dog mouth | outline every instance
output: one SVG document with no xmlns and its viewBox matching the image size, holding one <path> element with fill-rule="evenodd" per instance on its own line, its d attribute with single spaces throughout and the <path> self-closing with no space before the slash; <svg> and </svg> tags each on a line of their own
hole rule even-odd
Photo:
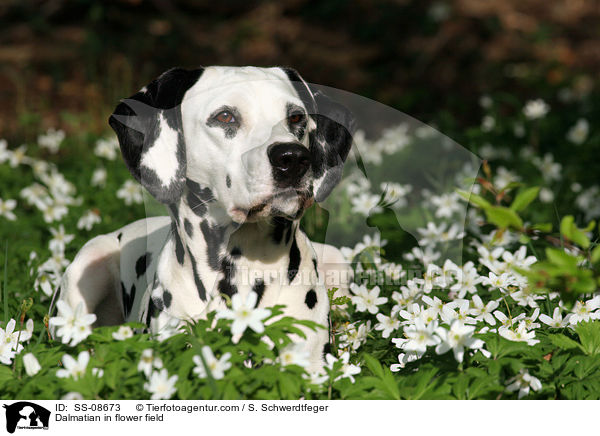
<svg viewBox="0 0 600 436">
<path fill-rule="evenodd" d="M 301 217 L 304 211 L 314 203 L 314 198 L 311 192 L 300 190 L 286 190 L 269 196 L 249 208 L 234 207 L 229 211 L 235 222 L 241 223 L 245 221 L 251 222 L 256 221 L 261 218 L 277 216 L 295 220 Z"/>
</svg>

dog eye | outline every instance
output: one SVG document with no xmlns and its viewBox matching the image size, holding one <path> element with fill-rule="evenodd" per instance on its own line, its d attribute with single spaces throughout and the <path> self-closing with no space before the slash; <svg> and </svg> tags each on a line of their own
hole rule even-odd
<svg viewBox="0 0 600 436">
<path fill-rule="evenodd" d="M 288 119 L 289 123 L 294 124 L 300 123 L 304 119 L 304 115 L 300 113 L 296 113 L 289 116 Z"/>
<path fill-rule="evenodd" d="M 234 123 L 237 121 L 236 120 L 232 113 L 227 111 L 223 111 L 221 112 L 215 116 L 215 119 L 220 122 L 226 124 Z"/>
</svg>

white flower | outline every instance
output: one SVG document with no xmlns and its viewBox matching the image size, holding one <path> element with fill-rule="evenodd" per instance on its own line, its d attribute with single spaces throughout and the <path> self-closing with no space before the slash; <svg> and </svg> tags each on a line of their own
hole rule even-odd
<svg viewBox="0 0 600 436">
<path fill-rule="evenodd" d="M 166 369 L 163 369 L 159 371 L 153 371 L 150 377 L 150 380 L 144 384 L 144 389 L 151 394 L 151 399 L 155 400 L 162 399 L 170 399 L 176 392 L 175 384 L 178 379 L 177 375 L 170 377 Z"/>
<path fill-rule="evenodd" d="M 463 361 L 464 353 L 464 348 L 473 349 L 478 349 L 482 348 L 484 344 L 482 340 L 473 338 L 472 336 L 475 330 L 475 326 L 466 326 L 461 321 L 455 320 L 451 325 L 449 330 L 442 327 L 436 328 L 436 334 L 440 337 L 441 341 L 437 346 L 435 350 L 437 354 L 443 354 L 452 349 L 455 358 L 459 363 Z"/>
<path fill-rule="evenodd" d="M 205 345 L 201 350 L 202 356 L 213 378 L 217 380 L 224 378 L 224 374 L 232 365 L 229 360 L 232 354 L 228 352 L 223 354 L 220 359 L 216 359 L 210 347 Z M 193 355 L 193 361 L 197 366 L 192 370 L 200 378 L 206 378 L 207 374 L 203 363 L 199 355 Z"/>
<path fill-rule="evenodd" d="M 49 128 L 45 134 L 39 135 L 37 141 L 40 146 L 49 150 L 53 154 L 57 153 L 62 142 L 65 138 L 65 132 L 61 130 L 56 130 L 53 128 Z"/>
<path fill-rule="evenodd" d="M 358 285 L 352 282 L 349 289 L 356 295 L 351 297 L 352 302 L 356 305 L 356 310 L 362 312 L 367 311 L 375 315 L 379 310 L 378 305 L 384 304 L 388 301 L 386 297 L 379 297 L 380 289 L 378 285 L 369 291 L 365 285 Z"/>
<path fill-rule="evenodd" d="M 51 228 L 49 229 L 53 236 L 49 243 L 49 247 L 50 251 L 55 252 L 64 252 L 66 245 L 74 239 L 74 235 L 69 235 L 65 233 L 64 225 L 63 227 L 62 223 L 58 228 L 59 229 Z"/>
<path fill-rule="evenodd" d="M 101 220 L 98 210 L 87 210 L 80 218 L 77 223 L 77 228 L 80 229 L 91 230 L 94 224 L 101 222 Z"/>
<path fill-rule="evenodd" d="M 437 327 L 437 322 L 433 322 L 427 325 L 422 320 L 418 318 L 416 318 L 413 325 L 405 326 L 404 333 L 407 341 L 402 344 L 402 348 L 406 351 L 422 354 L 426 351 L 428 346 L 435 346 L 440 342 L 440 338 L 434 334 L 435 330 Z"/>
<path fill-rule="evenodd" d="M 38 373 L 41 369 L 41 367 L 38 361 L 35 356 L 31 353 L 28 353 L 23 356 L 23 362 L 26 373 L 30 377 Z"/>
<path fill-rule="evenodd" d="M 406 185 L 402 185 L 398 183 L 390 182 L 380 183 L 380 188 L 385 194 L 383 202 L 386 204 L 390 204 L 392 208 L 399 209 L 405 207 L 407 203 L 406 197 L 412 190 L 412 186 L 407 184 Z"/>
<path fill-rule="evenodd" d="M 1 164 L 8 160 L 10 157 L 12 153 L 11 151 L 7 149 L 8 144 L 6 140 L 4 139 L 0 139 L 0 164 Z"/>
<path fill-rule="evenodd" d="M 415 361 L 421 358 L 422 354 L 412 352 L 400 353 L 398 357 L 399 364 L 392 364 L 389 369 L 393 372 L 397 372 L 401 369 L 405 367 L 407 363 Z"/>
<path fill-rule="evenodd" d="M 112 337 L 116 340 L 122 341 L 130 338 L 133 337 L 134 333 L 130 326 L 123 325 L 119 327 L 117 331 L 112 333 Z"/>
<path fill-rule="evenodd" d="M 33 184 L 21 190 L 20 195 L 29 205 L 34 205 L 40 209 L 44 206 L 45 200 L 49 195 L 47 188 L 42 185 L 38 183 L 33 183 Z"/>
<path fill-rule="evenodd" d="M 472 302 L 473 306 L 469 312 L 473 315 L 478 319 L 482 319 L 486 322 L 491 325 L 496 325 L 496 320 L 493 315 L 493 311 L 498 307 L 499 303 L 493 300 L 484 305 L 481 299 L 477 294 L 472 297 Z"/>
<path fill-rule="evenodd" d="M 481 125 L 481 130 L 484 132 L 490 132 L 495 127 L 496 123 L 496 122 L 495 118 L 489 115 L 485 115 L 482 120 Z"/>
<path fill-rule="evenodd" d="M 302 377 L 310 383 L 310 384 L 319 386 L 326 382 L 329 378 L 327 374 L 323 374 L 322 372 L 314 371 L 307 373 L 303 374 L 302 373 Z"/>
<path fill-rule="evenodd" d="M 455 320 L 461 321 L 466 324 L 472 324 L 477 323 L 475 319 L 469 316 L 471 311 L 469 307 L 470 305 L 468 300 L 462 299 L 458 299 L 446 304 L 445 304 L 440 315 L 442 319 L 445 323 L 449 325 L 453 324 Z M 459 311 L 455 311 L 456 308 Z"/>
<path fill-rule="evenodd" d="M 543 296 L 536 294 L 532 293 L 530 288 L 525 288 L 511 293 L 510 296 L 521 306 L 528 306 L 534 308 L 538 307 L 536 301 L 544 298 Z"/>
<path fill-rule="evenodd" d="M 141 186 L 137 183 L 131 180 L 126 180 L 122 187 L 118 190 L 116 194 L 117 198 L 123 199 L 126 205 L 136 204 L 140 204 L 143 202 L 143 198 Z"/>
<path fill-rule="evenodd" d="M 377 213 L 382 211 L 382 209 L 379 205 L 380 197 L 379 195 L 375 195 L 367 192 L 364 192 L 352 198 L 351 197 L 352 211 L 368 217 L 372 213 Z"/>
<path fill-rule="evenodd" d="M 380 313 L 375 316 L 380 323 L 375 324 L 374 329 L 377 330 L 382 330 L 382 338 L 388 338 L 393 331 L 397 330 L 400 326 L 400 322 L 397 318 L 393 317 L 389 317 Z"/>
<path fill-rule="evenodd" d="M 498 329 L 498 333 L 503 337 L 511 341 L 520 342 L 527 342 L 528 345 L 533 345 L 537 344 L 540 340 L 535 339 L 535 331 L 528 331 L 525 321 L 521 321 L 515 331 L 509 327 L 503 326 Z"/>
<path fill-rule="evenodd" d="M 117 156 L 117 152 L 119 145 L 116 137 L 112 137 L 108 139 L 99 139 L 96 143 L 94 150 L 94 154 L 100 157 L 105 158 L 109 160 L 114 160 Z"/>
<path fill-rule="evenodd" d="M 0 197 L 0 216 L 4 216 L 7 220 L 13 221 L 16 219 L 16 215 L 12 212 L 15 209 L 16 205 L 16 200 L 13 199 L 3 200 Z"/>
<path fill-rule="evenodd" d="M 532 163 L 538 168 L 541 173 L 543 178 L 547 182 L 557 181 L 561 179 L 562 164 L 554 162 L 552 154 L 546 153 L 543 159 L 536 156 L 532 159 Z"/>
<path fill-rule="evenodd" d="M 18 165 L 23 164 L 31 163 L 32 159 L 25 155 L 27 148 L 24 144 L 10 153 L 9 158 L 9 165 L 13 168 L 17 167 Z"/>
<path fill-rule="evenodd" d="M 504 273 L 497 275 L 490 271 L 488 277 L 483 277 L 482 282 L 481 283 L 494 289 L 499 289 L 504 292 L 509 286 L 513 286 L 515 282 L 513 277 L 508 273 Z"/>
<path fill-rule="evenodd" d="M 233 336 L 233 342 L 237 343 L 246 329 L 249 327 L 257 333 L 261 333 L 265 330 L 262 320 L 270 315 L 270 311 L 264 308 L 255 308 L 257 300 L 257 294 L 251 290 L 244 301 L 238 292 L 231 298 L 232 308 L 222 310 L 217 313 L 217 318 L 232 319 L 231 332 Z"/>
<path fill-rule="evenodd" d="M 64 252 L 60 251 L 56 251 L 52 253 L 52 256 L 41 265 L 40 264 L 39 270 L 42 271 L 51 272 L 56 274 L 61 275 L 63 268 L 69 265 L 70 262 L 64 256 Z"/>
<path fill-rule="evenodd" d="M 6 333 L 1 327 L 0 330 L 0 363 L 7 365 L 11 363 L 16 353 L 15 346 L 16 345 L 13 341 L 11 335 Z"/>
<path fill-rule="evenodd" d="M 519 391 L 518 398 L 520 399 L 525 396 L 529 394 L 530 389 L 537 391 L 541 390 L 542 386 L 541 382 L 535 377 L 530 375 L 526 369 L 521 369 L 518 375 L 508 380 L 509 385 L 505 388 L 510 392 Z"/>
<path fill-rule="evenodd" d="M 84 399 L 81 393 L 72 391 L 64 395 L 61 399 L 64 400 L 74 400 L 79 401 Z"/>
<path fill-rule="evenodd" d="M 449 218 L 456 212 L 460 212 L 465 208 L 461 202 L 460 197 L 455 191 L 450 193 L 446 193 L 439 196 L 432 196 L 430 200 L 433 205 L 436 209 L 435 212 L 435 216 L 439 218 L 445 217 Z"/>
<path fill-rule="evenodd" d="M 542 118 L 549 112 L 550 108 L 548 104 L 541 99 L 531 100 L 526 102 L 526 104 L 523 109 L 523 112 L 526 117 L 531 120 Z"/>
<path fill-rule="evenodd" d="M 600 308 L 600 295 L 599 295 L 585 302 L 581 301 L 577 301 L 574 306 L 568 322 L 572 325 L 576 325 L 580 322 L 585 322 L 591 320 L 600 319 L 600 311 L 596 310 Z"/>
<path fill-rule="evenodd" d="M 479 98 L 479 103 L 481 107 L 485 109 L 489 109 L 492 106 L 493 102 L 492 98 L 489 95 L 485 94 Z"/>
<path fill-rule="evenodd" d="M 402 123 L 398 125 L 384 130 L 383 131 L 381 136 L 374 144 L 376 148 L 389 155 L 397 152 L 405 148 L 410 143 L 410 137 L 408 134 L 408 123 Z"/>
<path fill-rule="evenodd" d="M 54 201 L 47 197 L 47 200 L 40 203 L 38 206 L 43 213 L 43 218 L 46 223 L 50 223 L 56 221 L 61 221 L 64 216 L 68 214 L 68 210 L 66 206 L 60 202 Z"/>
<path fill-rule="evenodd" d="M 343 378 L 349 378 L 352 383 L 356 382 L 353 375 L 360 373 L 361 369 L 359 366 L 351 364 L 349 362 L 350 355 L 348 350 L 341 355 L 339 359 L 328 353 L 325 357 L 326 359 L 326 366 L 329 370 L 333 370 L 334 366 L 336 362 L 341 362 L 342 364 L 341 368 L 342 374 L 335 379 L 334 382 Z"/>
<path fill-rule="evenodd" d="M 569 315 L 563 319 L 560 307 L 556 307 L 553 312 L 553 317 L 551 318 L 545 314 L 541 314 L 538 319 L 543 323 L 553 328 L 562 328 L 567 326 L 569 321 L 570 316 Z"/>
<path fill-rule="evenodd" d="M 151 349 L 145 349 L 142 353 L 140 360 L 137 367 L 138 371 L 143 372 L 148 378 L 154 368 L 161 369 L 163 366 L 162 360 L 158 357 L 154 357 L 153 350 Z"/>
<path fill-rule="evenodd" d="M 340 348 L 345 348 L 350 347 L 354 350 L 357 350 L 367 339 L 367 335 L 370 329 L 370 320 L 365 323 L 353 323 L 346 325 L 341 333 L 340 338 Z"/>
<path fill-rule="evenodd" d="M 76 361 L 71 355 L 65 354 L 62 358 L 64 368 L 60 369 L 56 372 L 56 376 L 60 378 L 68 378 L 70 377 L 76 380 L 85 375 L 86 369 L 89 362 L 90 356 L 89 351 L 82 351 L 78 356 Z"/>
<path fill-rule="evenodd" d="M 96 169 L 95 169 L 93 173 L 92 172 L 91 184 L 92 186 L 103 187 L 105 186 L 107 177 L 107 173 L 105 168 L 101 167 Z"/>
<path fill-rule="evenodd" d="M 289 345 L 282 350 L 279 355 L 279 360 L 282 366 L 293 365 L 297 365 L 304 368 L 310 365 L 310 352 L 306 349 L 305 344 L 301 343 L 297 343 Z"/>
<path fill-rule="evenodd" d="M 496 172 L 494 179 L 494 185 L 497 189 L 501 190 L 508 186 L 511 183 L 520 181 L 520 177 L 515 174 L 515 173 L 510 171 L 503 167 L 499 167 Z"/>
<path fill-rule="evenodd" d="M 577 120 L 575 125 L 571 127 L 567 133 L 566 138 L 571 142 L 575 144 L 579 145 L 585 142 L 588 136 L 589 132 L 589 122 L 585 119 L 581 118 Z"/>
<path fill-rule="evenodd" d="M 412 262 L 419 261 L 427 268 L 430 264 L 436 261 L 441 256 L 441 252 L 435 252 L 432 246 L 426 246 L 424 250 L 419 247 L 413 247 L 410 253 L 404 253 L 403 257 L 407 260 Z"/>
<path fill-rule="evenodd" d="M 85 339 L 91 332 L 91 326 L 96 320 L 96 314 L 84 314 L 84 309 L 83 302 L 80 302 L 74 311 L 65 301 L 59 300 L 56 305 L 59 316 L 50 318 L 49 323 L 50 326 L 59 326 L 56 335 L 61 338 L 62 343 L 73 346 Z"/>
</svg>

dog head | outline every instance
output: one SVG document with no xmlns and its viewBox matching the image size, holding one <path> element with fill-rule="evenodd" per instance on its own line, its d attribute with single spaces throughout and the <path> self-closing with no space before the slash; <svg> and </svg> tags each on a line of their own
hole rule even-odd
<svg viewBox="0 0 600 436">
<path fill-rule="evenodd" d="M 314 92 L 294 70 L 278 68 L 234 67 L 210 67 L 196 70 L 171 69 L 118 105 L 108 122 L 117 134 L 124 159 L 133 176 L 161 203 L 170 204 L 177 202 L 183 193 L 186 184 L 218 201 L 234 222 L 254 221 L 274 216 L 296 219 L 315 201 L 323 201 L 341 178 L 343 164 L 351 147 L 354 119 L 347 109 L 319 92 Z"/>
</svg>

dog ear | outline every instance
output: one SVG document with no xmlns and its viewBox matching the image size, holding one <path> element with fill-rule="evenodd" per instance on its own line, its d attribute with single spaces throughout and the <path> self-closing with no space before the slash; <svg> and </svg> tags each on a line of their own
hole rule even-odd
<svg viewBox="0 0 600 436">
<path fill-rule="evenodd" d="M 128 168 L 134 177 L 139 182 L 161 203 L 168 204 L 175 202 L 181 195 L 186 182 L 186 151 L 182 124 L 181 105 L 184 96 L 188 89 L 196 83 L 202 74 L 202 69 L 189 70 L 174 68 L 167 71 L 129 98 L 121 101 L 109 119 L 109 123 L 117 135 L 123 157 Z"/>
<path fill-rule="evenodd" d="M 349 153 L 352 143 L 352 138 L 355 128 L 355 117 L 348 108 L 330 98 L 320 91 L 313 91 L 294 69 L 283 68 L 307 110 L 316 123 L 316 128 L 309 131 L 309 146 L 311 157 L 311 166 L 315 180 L 314 184 L 315 200 L 319 202 L 324 201 L 341 179 L 344 163 Z"/>
</svg>

